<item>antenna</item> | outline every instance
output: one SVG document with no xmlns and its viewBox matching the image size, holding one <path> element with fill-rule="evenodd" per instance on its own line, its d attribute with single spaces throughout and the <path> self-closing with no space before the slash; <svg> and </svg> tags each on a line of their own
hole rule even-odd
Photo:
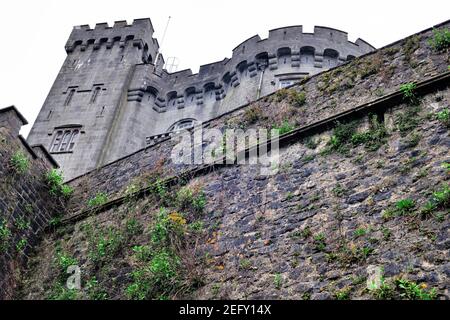
<svg viewBox="0 0 450 320">
<path fill-rule="evenodd" d="M 160 54 L 161 50 L 163 46 L 167 31 L 171 18 L 171 16 L 169 16 L 167 22 L 166 26 L 165 27 L 161 41 L 161 44 L 155 59 L 155 71 L 157 71 L 157 67 L 158 61 Z"/>
<path fill-rule="evenodd" d="M 170 73 L 176 72 L 178 69 L 179 63 L 179 59 L 176 57 L 168 57 L 167 61 L 165 65 L 165 69 Z"/>
</svg>

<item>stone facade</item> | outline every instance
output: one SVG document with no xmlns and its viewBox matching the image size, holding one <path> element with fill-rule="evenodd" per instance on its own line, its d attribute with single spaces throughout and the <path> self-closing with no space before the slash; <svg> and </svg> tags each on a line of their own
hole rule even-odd
<svg viewBox="0 0 450 320">
<path fill-rule="evenodd" d="M 26 263 L 31 251 L 41 237 L 51 218 L 63 209 L 54 198 L 49 195 L 49 191 L 43 176 L 51 169 L 58 166 L 43 146 L 29 146 L 23 138 L 19 136 L 20 127 L 27 122 L 15 107 L 0 109 L 0 246 L 0 299 L 10 299 L 17 288 L 20 271 Z M 12 158 L 19 153 L 28 166 L 26 172 L 17 172 L 12 162 Z"/>
<path fill-rule="evenodd" d="M 128 25 L 122 21 L 117 21 L 112 28 L 105 23 L 97 24 L 93 30 L 87 25 L 74 27 L 66 45 L 67 57 L 28 137 L 30 144 L 41 144 L 47 147 L 61 166 L 68 180 L 132 153 L 158 140 L 167 133 L 210 120 L 273 92 L 281 87 L 290 85 L 306 77 L 334 67 L 374 50 L 372 46 L 360 39 L 353 43 L 349 41 L 345 32 L 325 27 L 315 27 L 313 34 L 302 33 L 302 25 L 271 30 L 267 39 L 262 39 L 258 36 L 252 37 L 235 47 L 231 58 L 201 66 L 197 75 L 188 70 L 170 73 L 162 68 L 164 61 L 161 55 L 155 63 L 159 48 L 157 40 L 152 38 L 153 28 L 149 19 L 139 19 Z"/>
<path fill-rule="evenodd" d="M 150 236 L 164 206 L 185 226 L 183 236 L 192 240 L 194 224 L 199 235 L 181 248 L 193 250 L 180 258 L 182 265 L 177 272 L 199 269 L 193 284 L 182 296 L 160 296 L 165 298 L 230 299 L 370 299 L 385 294 L 400 298 L 396 281 L 409 281 L 438 299 L 449 299 L 449 200 L 429 210 L 425 210 L 436 193 L 449 188 L 449 124 L 435 116 L 448 109 L 450 99 L 448 66 L 450 62 L 449 50 L 435 51 L 429 43 L 434 31 L 429 29 L 336 68 L 311 77 L 288 89 L 277 92 L 203 123 L 208 128 L 249 128 L 278 126 L 287 121 L 294 129 L 280 138 L 280 170 L 274 175 L 261 175 L 259 166 L 243 165 L 176 165 L 170 156 L 177 139 L 169 137 L 70 181 L 75 191 L 58 232 L 48 234 L 36 250 L 17 296 L 28 299 L 54 298 L 69 293 L 56 290 L 61 272 L 54 259 L 62 252 L 78 263 L 82 271 L 82 289 L 70 293 L 72 298 L 89 299 L 99 296 L 110 299 L 126 299 L 145 280 L 136 276 L 143 264 L 136 248 L 152 248 L 153 240 Z M 178 195 L 182 188 L 204 192 L 205 202 L 202 213 L 193 216 L 188 209 L 173 201 L 172 193 Z M 393 292 L 367 291 L 367 282 L 374 269 L 385 278 Z M 349 140 L 337 140 L 341 148 L 335 146 L 340 125 L 353 125 Z M 401 89 L 401 84 L 416 83 L 413 102 L 407 99 Z M 95 251 L 99 240 L 111 248 L 99 263 Z M 296 107 L 289 98 L 293 93 L 304 93 L 304 104 Z M 141 231 L 130 233 L 130 221 L 139 226 Z M 97 207 L 91 202 L 100 195 L 105 199 Z M 96 278 L 96 292 L 86 283 Z M 94 225 L 101 238 L 92 237 Z M 435 28 L 448 28 L 450 23 L 446 22 Z M 186 255 L 195 261 L 189 265 Z"/>
</svg>

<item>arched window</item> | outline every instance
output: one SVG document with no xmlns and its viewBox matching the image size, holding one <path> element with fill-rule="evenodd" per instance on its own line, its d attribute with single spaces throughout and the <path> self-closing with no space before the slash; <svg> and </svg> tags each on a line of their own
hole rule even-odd
<svg viewBox="0 0 450 320">
<path fill-rule="evenodd" d="M 64 106 L 68 106 L 70 103 L 73 97 L 76 90 L 74 89 L 70 89 L 69 93 L 68 93 L 65 101 Z"/>
<path fill-rule="evenodd" d="M 205 83 L 204 90 L 204 99 L 211 99 L 215 98 L 215 84 L 211 82 L 206 84 Z"/>
<path fill-rule="evenodd" d="M 256 66 L 257 64 L 258 69 L 262 69 L 267 67 L 268 66 L 268 62 L 269 58 L 268 59 L 268 54 L 267 52 L 263 52 L 258 54 L 255 56 L 256 62 Z"/>
<path fill-rule="evenodd" d="M 156 88 L 149 86 L 146 91 L 147 102 L 153 103 L 154 102 L 155 102 L 158 95 L 158 90 Z"/>
<path fill-rule="evenodd" d="M 285 47 L 277 50 L 278 62 L 278 66 L 289 65 L 291 64 L 291 49 L 287 47 Z"/>
<path fill-rule="evenodd" d="M 245 60 L 243 61 L 242 61 L 236 66 L 238 67 L 236 67 L 239 72 L 239 73 L 241 76 L 241 78 L 246 75 L 248 64 L 247 66 L 247 61 Z"/>
<path fill-rule="evenodd" d="M 176 91 L 172 91 L 167 94 L 167 105 L 168 107 L 172 107 L 176 106 L 177 100 L 177 93 Z"/>
<path fill-rule="evenodd" d="M 314 47 L 308 46 L 304 47 L 303 46 L 300 50 L 300 60 L 301 64 L 313 64 L 314 62 L 315 51 Z"/>
<path fill-rule="evenodd" d="M 51 147 L 50 152 L 54 153 L 63 152 L 69 152 L 73 150 L 76 142 L 80 133 L 80 128 L 68 128 L 66 129 L 59 129 L 55 132 L 55 136 L 52 143 Z"/>
<path fill-rule="evenodd" d="M 55 152 L 59 151 L 59 147 L 61 142 L 61 138 L 63 134 L 63 132 L 62 130 L 58 130 L 55 134 L 55 137 L 52 146 L 50 150 L 50 152 Z"/>
<path fill-rule="evenodd" d="M 101 90 L 101 87 L 96 87 L 93 92 L 91 98 L 90 102 L 91 104 L 95 103 L 98 96 Z"/>
<path fill-rule="evenodd" d="M 338 65 L 338 60 L 339 54 L 336 50 L 332 49 L 325 49 L 324 52 L 324 67 L 327 67 L 332 68 Z"/>
<path fill-rule="evenodd" d="M 189 119 L 183 119 L 173 124 L 168 130 L 168 132 L 176 132 L 182 130 L 186 130 L 194 127 L 197 122 L 198 121 L 192 118 L 187 118 Z"/>
<path fill-rule="evenodd" d="M 195 87 L 189 87 L 185 92 L 185 105 L 190 105 L 195 104 L 195 99 L 196 91 Z"/>
</svg>

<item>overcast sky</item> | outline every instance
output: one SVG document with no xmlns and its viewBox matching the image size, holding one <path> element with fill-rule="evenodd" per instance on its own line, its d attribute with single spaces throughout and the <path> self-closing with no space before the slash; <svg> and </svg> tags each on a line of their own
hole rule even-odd
<svg viewBox="0 0 450 320">
<path fill-rule="evenodd" d="M 221 0 L 168 0 L 154 1 L 132 0 L 121 1 L 115 0 L 48 0 L 30 1 L 20 0 L 8 1 L 0 1 L 0 108 L 15 104 L 31 124 L 22 129 L 21 134 L 27 135 L 65 58 L 64 45 L 74 25 L 89 24 L 94 27 L 96 22 L 108 22 L 111 26 L 115 20 L 127 20 L 130 24 L 134 18 L 151 18 L 155 31 L 155 37 L 161 40 L 168 16 L 172 17 L 162 51 L 165 58 L 172 56 L 178 57 L 180 64 L 178 70 L 190 68 L 196 73 L 200 65 L 230 57 L 233 47 L 257 33 L 263 38 L 267 37 L 269 29 L 293 25 L 303 25 L 306 32 L 313 32 L 313 25 L 328 26 L 348 32 L 351 42 L 360 37 L 376 47 L 380 47 L 449 19 L 450 1 L 434 0 L 422 1 L 412 0 L 406 1 L 378 0 L 374 1 L 326 0 L 304 1 L 299 0 L 267 1 Z"/>
</svg>

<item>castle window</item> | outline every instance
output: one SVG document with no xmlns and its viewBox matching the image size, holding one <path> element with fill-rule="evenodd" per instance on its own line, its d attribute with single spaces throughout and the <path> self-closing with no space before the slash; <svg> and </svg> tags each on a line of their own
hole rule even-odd
<svg viewBox="0 0 450 320">
<path fill-rule="evenodd" d="M 336 50 L 332 49 L 325 49 L 323 54 L 324 58 L 325 65 L 330 68 L 334 67 L 338 65 L 338 60 L 339 54 Z"/>
<path fill-rule="evenodd" d="M 95 103 L 98 96 L 101 90 L 101 87 L 96 87 L 92 94 L 90 102 L 91 104 Z"/>
<path fill-rule="evenodd" d="M 315 59 L 315 50 L 313 47 L 307 46 L 306 47 L 302 47 L 300 50 L 300 58 L 301 64 L 313 64 Z"/>
<path fill-rule="evenodd" d="M 277 50 L 278 61 L 278 65 L 286 64 L 290 64 L 291 62 L 291 49 L 286 47 L 285 47 Z"/>
<path fill-rule="evenodd" d="M 50 152 L 54 153 L 65 152 L 71 152 L 74 148 L 75 144 L 80 132 L 79 128 L 74 128 L 72 129 L 60 129 L 56 131 L 54 140 L 51 147 Z"/>
<path fill-rule="evenodd" d="M 177 122 L 171 126 L 168 130 L 168 132 L 175 132 L 188 129 L 193 128 L 197 121 L 194 119 L 190 118 L 188 119 L 184 119 Z"/>
<path fill-rule="evenodd" d="M 75 89 L 71 89 L 68 94 L 65 101 L 64 106 L 68 106 L 70 103 L 72 99 L 75 92 Z"/>
</svg>

